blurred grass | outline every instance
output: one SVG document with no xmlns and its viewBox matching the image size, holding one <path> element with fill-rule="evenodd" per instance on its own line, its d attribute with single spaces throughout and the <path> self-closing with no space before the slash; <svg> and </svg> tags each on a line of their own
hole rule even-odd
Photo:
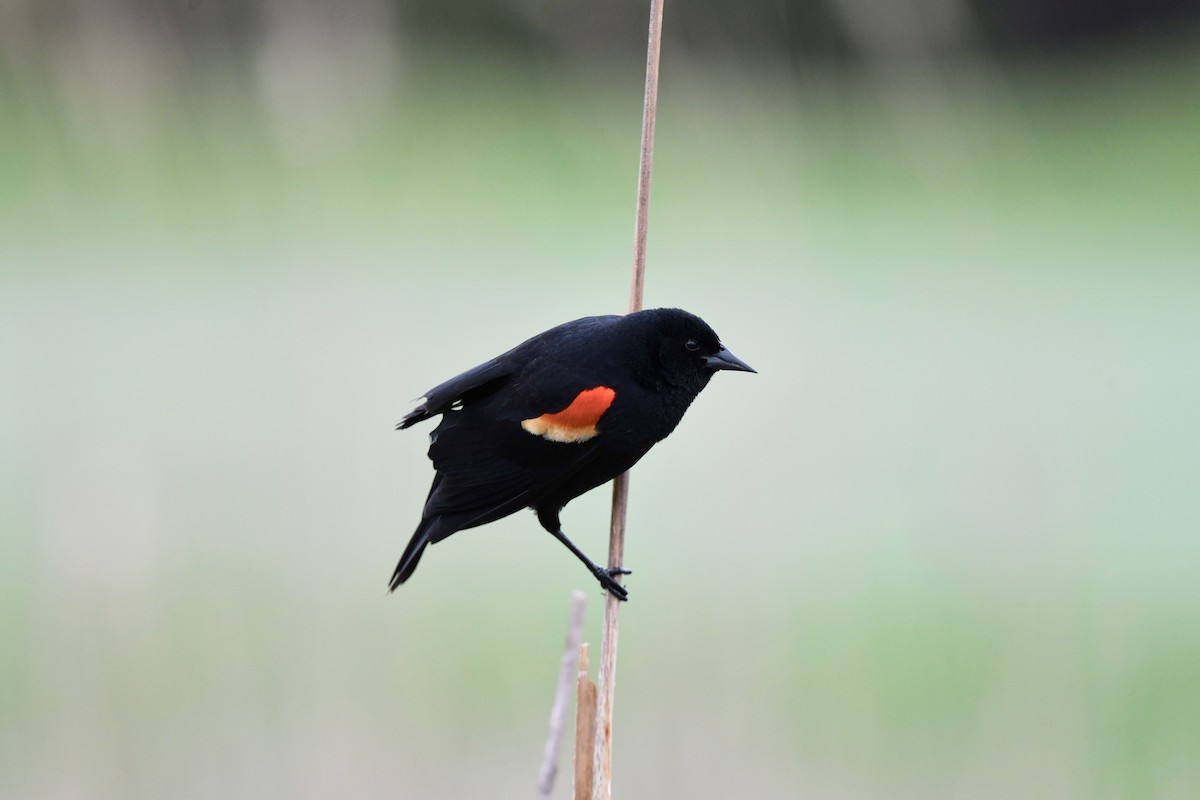
<svg viewBox="0 0 1200 800">
<path fill-rule="evenodd" d="M 1200 786 L 1200 630 L 1196 629 L 1200 453 L 1195 209 L 1200 181 L 1194 51 L 1090 61 L 1087 71 L 1046 64 L 955 74 L 937 97 L 847 74 L 801 80 L 731 67 L 717 74 L 664 65 L 647 302 L 683 305 L 705 316 L 761 375 L 718 377 L 678 432 L 634 473 L 629 562 L 636 572 L 623 622 L 616 758 L 622 796 L 1193 797 Z M 524 515 L 439 545 L 397 597 L 382 595 L 429 483 L 423 435 L 388 433 L 410 399 L 446 376 L 561 320 L 624 305 L 641 77 L 544 71 L 516 64 L 413 65 L 381 107 L 327 130 L 300 130 L 267 114 L 252 90 L 217 71 L 191 94 L 71 98 L 53 83 L 0 94 L 0 580 L 0 797 L 520 796 L 533 786 L 569 592 L 586 578 Z M 563 521 L 588 552 L 602 552 L 607 498 L 601 491 L 570 506 Z"/>
</svg>

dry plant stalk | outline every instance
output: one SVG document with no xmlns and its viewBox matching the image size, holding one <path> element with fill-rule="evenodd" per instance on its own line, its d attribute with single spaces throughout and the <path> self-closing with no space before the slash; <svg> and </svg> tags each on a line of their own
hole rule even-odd
<svg viewBox="0 0 1200 800">
<path fill-rule="evenodd" d="M 664 0 L 651 0 L 647 53 L 646 75 L 635 226 L 635 239 L 629 309 L 633 313 L 642 309 L 650 194 Z M 619 600 L 610 593 L 606 593 L 598 685 L 592 795 L 591 800 L 611 800 L 611 785 L 612 713 L 613 709 L 618 631 Z M 608 565 L 613 568 L 622 566 L 629 479 L 627 472 L 615 479 L 614 484 Z"/>
<path fill-rule="evenodd" d="M 588 645 L 585 643 L 579 646 L 577 686 L 576 691 L 576 718 L 574 770 L 574 800 L 591 800 L 593 785 L 593 755 L 595 740 L 595 718 L 597 699 L 597 686 L 589 677 L 589 666 Z"/>
<path fill-rule="evenodd" d="M 540 800 L 549 800 L 552 796 L 554 783 L 557 775 L 560 749 L 565 724 L 572 673 L 576 671 L 576 659 L 580 644 L 586 606 L 586 595 L 581 591 L 575 591 L 572 596 L 564 653 L 560 662 L 560 668 L 550 715 L 548 733 L 541 768 L 539 773 L 538 794 Z"/>
</svg>

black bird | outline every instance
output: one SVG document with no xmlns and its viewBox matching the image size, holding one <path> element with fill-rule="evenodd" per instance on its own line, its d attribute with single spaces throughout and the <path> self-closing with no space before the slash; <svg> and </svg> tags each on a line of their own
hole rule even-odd
<svg viewBox="0 0 1200 800">
<path fill-rule="evenodd" d="M 756 371 L 725 348 L 716 334 L 701 318 L 680 309 L 652 309 L 629 314 L 588 317 L 561 324 L 429 390 L 422 403 L 398 424 L 398 430 L 440 414 L 443 418 L 432 434 L 428 453 L 436 471 L 421 519 L 390 580 L 390 591 L 410 579 L 427 545 L 441 541 L 455 532 L 492 522 L 527 507 L 535 509 L 540 524 L 584 563 L 605 589 L 624 601 L 628 592 L 615 578 L 628 570 L 597 566 L 562 533 L 560 510 L 573 499 L 627 471 L 656 443 L 672 433 L 695 398 L 718 370 Z"/>
</svg>

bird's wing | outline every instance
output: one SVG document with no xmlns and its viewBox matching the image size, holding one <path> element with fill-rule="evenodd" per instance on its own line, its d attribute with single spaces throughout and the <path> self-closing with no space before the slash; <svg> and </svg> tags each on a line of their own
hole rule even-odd
<svg viewBox="0 0 1200 800">
<path fill-rule="evenodd" d="M 486 398 L 510 382 L 519 373 L 526 374 L 526 386 L 508 399 L 532 409 L 542 404 L 553 404 L 558 398 L 556 392 L 528 391 L 537 388 L 540 380 L 529 380 L 544 375 L 557 376 L 563 363 L 570 364 L 589 350 L 589 336 L 619 320 L 615 315 L 582 318 L 553 328 L 529 339 L 514 348 L 448 380 L 425 393 L 423 402 L 403 418 L 396 428 L 405 429 L 416 423 L 461 406 L 465 407 Z M 551 380 L 551 389 L 562 382 Z M 568 403 L 573 394 L 562 399 Z M 548 353 L 555 354 L 551 360 L 546 357 Z"/>
<path fill-rule="evenodd" d="M 596 456 L 598 449 L 593 442 L 571 443 L 552 442 L 530 434 L 515 421 L 454 412 L 445 415 L 432 437 L 429 455 L 439 476 L 438 486 L 430 493 L 423 516 L 452 515 L 459 518 L 458 529 L 484 524 L 534 504 L 547 493 L 574 475 Z"/>
<path fill-rule="evenodd" d="M 419 422 L 450 410 L 456 403 L 465 403 L 494 391 L 512 375 L 511 363 L 503 361 L 499 357 L 490 360 L 444 382 L 425 393 L 423 402 L 403 418 L 397 426 L 398 429 L 405 429 Z"/>
<path fill-rule="evenodd" d="M 450 535 L 453 531 L 490 522 L 533 504 L 575 475 L 598 454 L 595 425 L 612 401 L 613 391 L 581 376 L 575 367 L 587 357 L 588 334 L 619 319 L 611 316 L 586 318 L 556 327 L 428 391 L 424 402 L 401 420 L 400 429 L 439 414 L 442 420 L 432 434 L 429 454 L 439 477 L 426 502 L 423 517 L 447 517 L 430 541 Z"/>
</svg>

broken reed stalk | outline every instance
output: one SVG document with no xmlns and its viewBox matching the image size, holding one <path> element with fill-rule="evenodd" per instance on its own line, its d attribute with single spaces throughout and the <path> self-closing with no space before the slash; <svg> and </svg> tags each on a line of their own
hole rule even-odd
<svg viewBox="0 0 1200 800">
<path fill-rule="evenodd" d="M 539 772 L 538 793 L 539 800 L 549 800 L 552 796 L 554 783 L 558 772 L 559 756 L 567 712 L 572 673 L 576 671 L 576 660 L 580 645 L 586 605 L 586 594 L 581 591 L 574 591 L 572 598 L 565 644 L 549 720 L 549 728 L 541 768 Z"/>
<path fill-rule="evenodd" d="M 631 313 L 642 309 L 650 194 L 664 0 L 651 0 L 647 52 L 646 73 L 635 226 L 635 241 L 629 307 Z M 610 593 L 606 594 L 598 684 L 592 794 L 590 800 L 611 800 L 611 768 L 612 724 L 620 601 Z M 629 483 L 628 472 L 616 477 L 614 481 L 608 567 L 620 567 L 623 563 L 625 526 Z"/>
<path fill-rule="evenodd" d="M 590 679 L 588 644 L 584 643 L 579 648 L 576 696 L 576 717 L 573 800 L 591 800 L 593 785 L 593 754 L 595 747 L 595 737 L 597 694 L 596 684 Z"/>
</svg>

